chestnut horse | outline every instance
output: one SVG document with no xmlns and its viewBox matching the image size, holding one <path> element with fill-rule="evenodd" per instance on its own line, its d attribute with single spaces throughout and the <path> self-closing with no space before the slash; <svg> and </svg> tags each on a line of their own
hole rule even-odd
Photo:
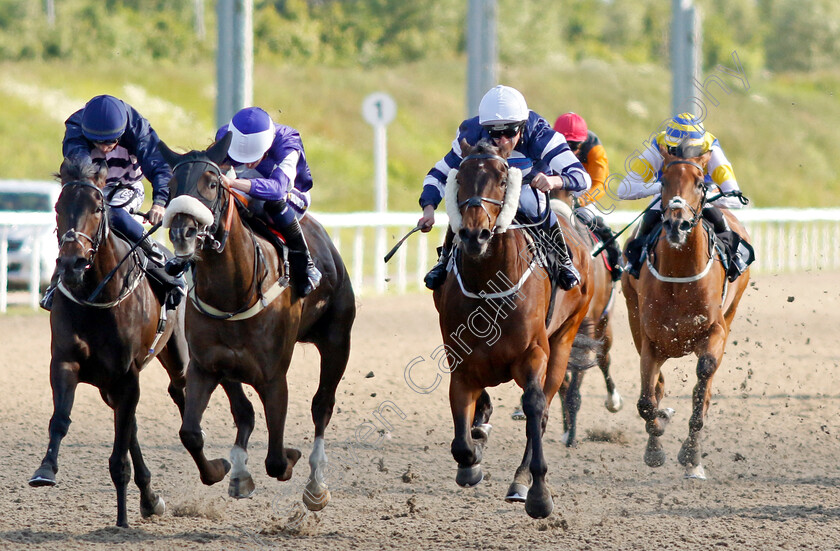
<svg viewBox="0 0 840 551">
<path fill-rule="evenodd" d="M 717 261 L 709 244 L 710 232 L 701 221 L 707 190 L 703 175 L 710 153 L 690 158 L 673 157 L 662 147 L 663 162 L 661 199 L 663 207 L 663 221 L 658 241 L 652 253 L 645 259 L 638 280 L 625 272 L 621 280 L 628 308 L 630 328 L 640 357 L 641 391 L 637 406 L 649 436 L 644 458 L 647 466 L 660 467 L 666 459 L 660 440 L 674 410 L 660 408 L 664 392 L 664 378 L 660 368 L 667 359 L 682 357 L 693 352 L 698 359 L 688 435 L 677 457 L 688 478 L 706 479 L 701 460 L 701 438 L 712 391 L 712 378 L 722 362 L 725 345 L 738 304 L 749 280 L 749 269 L 730 284 L 722 264 Z M 750 241 L 746 230 L 728 210 L 722 209 L 729 224 L 744 240 Z"/>
<path fill-rule="evenodd" d="M 587 251 L 573 240 L 568 240 L 576 265 L 582 276 L 582 284 L 567 292 L 559 291 L 553 304 L 550 278 L 537 263 L 532 238 L 522 230 L 508 227 L 517 210 L 521 189 L 521 172 L 506 163 L 511 148 L 501 149 L 484 139 L 473 147 L 462 141 L 463 160 L 458 170 L 450 172 L 446 193 L 446 203 L 452 229 L 457 234 L 457 249 L 447 281 L 433 294 L 451 370 L 449 395 L 455 430 L 451 451 L 458 464 L 457 483 L 464 487 L 474 486 L 484 478 L 480 464 L 489 433 L 489 419 L 493 409 L 486 388 L 513 380 L 524 390 L 523 407 L 526 417 L 527 446 L 505 500 L 524 502 L 526 511 L 532 518 L 545 518 L 554 509 L 551 491 L 545 479 L 547 466 L 543 450 L 543 439 L 550 403 L 562 384 L 573 341 L 592 299 L 591 264 Z M 561 221 L 566 232 L 571 231 L 567 222 Z"/>
<path fill-rule="evenodd" d="M 581 403 L 580 390 L 584 375 L 589 368 L 597 365 L 601 371 L 606 385 L 607 395 L 604 404 L 607 410 L 613 413 L 618 412 L 623 406 L 623 402 L 610 373 L 611 358 L 610 353 L 613 339 L 612 318 L 617 290 L 607 264 L 606 253 L 602 251 L 592 261 L 593 271 L 592 278 L 594 293 L 585 319 L 579 328 L 566 374 L 565 380 L 560 390 L 561 402 L 563 406 L 564 426 L 565 432 L 561 438 L 568 448 L 577 445 L 577 416 Z M 561 189 L 559 193 L 552 193 L 551 206 L 558 218 L 565 218 L 570 224 L 574 232 L 566 234 L 567 240 L 576 240 L 589 251 L 596 248 L 602 243 L 573 212 L 571 194 Z"/>
<path fill-rule="evenodd" d="M 196 463 L 203 483 L 210 485 L 222 480 L 232 465 L 223 459 L 206 460 L 200 422 L 214 388 L 222 381 L 244 382 L 255 388 L 263 403 L 269 438 L 265 467 L 268 475 L 282 481 L 289 480 L 301 451 L 285 447 L 283 438 L 288 399 L 287 373 L 296 342 L 314 343 L 320 354 L 320 383 L 311 405 L 316 437 L 309 460 L 311 472 L 303 500 L 311 510 L 319 510 L 328 504 L 329 494 L 323 474 L 327 463 L 323 437 L 334 408 L 336 391 L 349 359 L 351 329 L 355 316 L 355 298 L 346 268 L 323 227 L 309 215 L 300 222 L 315 261 L 323 276 L 319 287 L 303 300 L 290 288 L 285 263 L 273 245 L 242 223 L 232 192 L 221 182 L 219 164 L 225 159 L 231 137 L 230 132 L 207 150 L 178 155 L 161 142 L 160 148 L 166 161 L 173 167 L 172 198 L 163 224 L 170 226 L 170 236 L 177 258 L 193 262 L 191 270 L 192 286 L 186 311 L 186 326 L 191 355 L 187 377 L 185 414 L 179 436 Z M 238 436 L 230 455 L 233 466 L 228 494 L 240 498 L 250 496 L 255 486 L 247 467 L 247 440 Z"/>
<path fill-rule="evenodd" d="M 53 393 L 54 411 L 49 424 L 49 447 L 41 465 L 28 483 L 32 486 L 55 486 L 59 447 L 69 427 L 76 386 L 80 382 L 97 386 L 104 401 L 115 411 L 115 437 L 108 467 L 117 492 L 117 526 L 127 527 L 126 492 L 131 473 L 128 452 L 134 465 L 135 481 L 140 490 L 141 514 L 145 517 L 164 512 L 165 504 L 150 488 L 150 473 L 143 460 L 137 437 L 135 412 L 139 397 L 139 372 L 156 356 L 170 376 L 169 394 L 183 414 L 185 374 L 188 359 L 188 349 L 184 334 L 183 308 L 168 313 L 150 286 L 144 270 L 145 261 L 133 247 L 110 231 L 103 189 L 106 183 L 107 167 L 92 164 L 89 159 L 64 159 L 59 174 L 63 187 L 55 206 L 59 241 L 57 272 L 60 278 L 50 317 L 52 339 L 51 348 L 50 379 Z M 247 400 L 239 384 L 226 389 L 230 395 Z"/>
</svg>

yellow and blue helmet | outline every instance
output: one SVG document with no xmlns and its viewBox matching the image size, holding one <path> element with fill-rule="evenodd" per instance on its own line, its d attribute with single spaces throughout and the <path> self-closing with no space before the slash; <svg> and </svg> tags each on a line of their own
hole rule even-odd
<svg viewBox="0 0 840 551">
<path fill-rule="evenodd" d="M 700 147 L 702 152 L 708 151 L 711 146 L 714 139 L 705 129 L 700 119 L 691 113 L 683 113 L 674 117 L 667 125 L 664 134 L 664 145 L 670 148 L 676 147 L 680 145 L 685 149 L 689 148 Z"/>
</svg>

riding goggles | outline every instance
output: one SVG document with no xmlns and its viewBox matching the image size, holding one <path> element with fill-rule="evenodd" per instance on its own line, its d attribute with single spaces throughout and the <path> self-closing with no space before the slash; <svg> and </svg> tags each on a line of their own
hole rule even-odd
<svg viewBox="0 0 840 551">
<path fill-rule="evenodd" d="M 524 124 L 520 122 L 508 125 L 503 127 L 489 126 L 490 125 L 484 127 L 491 139 L 498 139 L 502 137 L 513 139 L 520 131 Z"/>
</svg>

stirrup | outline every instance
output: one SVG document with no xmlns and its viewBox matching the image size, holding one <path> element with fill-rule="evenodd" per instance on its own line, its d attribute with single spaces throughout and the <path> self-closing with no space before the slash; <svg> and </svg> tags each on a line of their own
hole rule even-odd
<svg viewBox="0 0 840 551">
<path fill-rule="evenodd" d="M 302 256 L 302 258 L 290 262 L 293 274 L 291 279 L 295 287 L 295 290 L 299 297 L 303 298 L 312 292 L 319 286 L 322 276 L 321 272 L 315 265 L 309 253 L 301 251 L 290 251 L 290 257 Z"/>
<path fill-rule="evenodd" d="M 49 286 L 45 291 L 43 296 L 39 302 L 41 308 L 47 311 L 51 311 L 54 295 L 56 288 L 53 286 Z"/>
</svg>

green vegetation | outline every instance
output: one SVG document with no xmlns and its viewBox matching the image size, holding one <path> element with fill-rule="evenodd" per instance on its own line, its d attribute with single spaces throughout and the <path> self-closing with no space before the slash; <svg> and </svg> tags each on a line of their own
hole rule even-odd
<svg viewBox="0 0 840 551">
<path fill-rule="evenodd" d="M 393 210 L 415 210 L 424 173 L 446 152 L 459 122 L 464 118 L 465 73 L 463 17 L 466 3 L 443 0 L 255 0 L 255 103 L 267 109 L 277 121 L 300 129 L 315 178 L 314 201 L 317 211 L 370 210 L 373 206 L 372 129 L 361 119 L 360 106 L 365 95 L 380 89 L 397 100 L 398 118 L 388 127 L 389 205 Z M 185 149 L 206 147 L 215 132 L 214 1 L 205 1 L 206 36 L 200 40 L 193 27 L 194 3 L 172 0 L 56 0 L 56 28 L 47 27 L 41 1 L 0 0 L 0 102 L 0 178 L 47 178 L 59 167 L 63 120 L 93 95 L 108 92 L 126 100 L 144 114 L 170 146 Z M 840 132 L 834 121 L 840 120 L 840 70 L 836 53 L 840 33 L 824 32 L 839 21 L 833 0 L 697 0 L 704 14 L 704 77 L 718 73 L 730 91 L 712 87 L 718 106 L 706 99 L 707 127 L 719 137 L 744 189 L 757 206 L 828 206 L 840 204 L 840 174 L 832 160 Z M 531 107 L 550 121 L 568 109 L 581 113 L 606 145 L 613 171 L 623 173 L 624 162 L 668 115 L 670 82 L 666 52 L 670 2 L 647 0 L 563 0 L 548 14 L 537 1 L 499 0 L 500 81 L 522 89 Z M 719 64 L 733 69 L 733 50 L 745 67 L 750 89 L 715 68 Z M 790 34 L 808 24 L 814 41 L 798 30 L 796 47 L 775 30 L 787 24 Z"/>
</svg>

